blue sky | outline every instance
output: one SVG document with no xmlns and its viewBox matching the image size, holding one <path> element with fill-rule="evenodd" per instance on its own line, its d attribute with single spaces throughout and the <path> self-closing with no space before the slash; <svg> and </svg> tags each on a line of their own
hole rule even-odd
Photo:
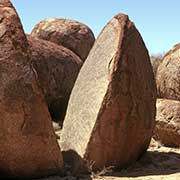
<svg viewBox="0 0 180 180">
<path fill-rule="evenodd" d="M 40 21 L 46 18 L 67 18 L 74 19 L 83 23 L 87 24 L 93 31 L 96 37 L 102 29 L 111 18 L 118 13 L 123 13 L 128 14 L 130 18 L 135 24 L 142 36 L 148 49 L 150 54 L 156 54 L 165 52 L 171 48 L 175 44 L 180 42 L 180 0 L 88 0 L 28 0 L 12 0 L 13 3 L 20 15 L 24 28 L 27 33 L 31 32 L 32 28 Z"/>
</svg>

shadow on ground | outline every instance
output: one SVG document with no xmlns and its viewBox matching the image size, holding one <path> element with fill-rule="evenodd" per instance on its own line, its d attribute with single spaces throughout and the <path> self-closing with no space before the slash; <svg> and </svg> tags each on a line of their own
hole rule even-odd
<svg viewBox="0 0 180 180">
<path fill-rule="evenodd" d="M 107 174 L 106 176 L 121 177 L 136 177 L 143 176 L 162 175 L 168 175 L 178 173 L 180 173 L 180 153 L 174 152 L 173 151 L 167 152 L 151 151 L 149 151 L 144 154 L 141 159 L 130 166 L 129 167 L 118 172 L 112 172 Z"/>
<path fill-rule="evenodd" d="M 130 178 L 146 177 L 151 179 L 151 177 L 155 176 L 166 177 L 166 175 L 170 175 L 174 176 L 175 174 L 175 179 L 177 179 L 176 177 L 176 173 L 180 174 L 180 149 L 171 148 L 163 147 L 151 147 L 140 159 L 130 166 L 124 169 L 119 170 L 119 171 L 111 169 L 106 169 L 101 172 L 98 173 L 91 176 L 89 175 L 85 176 L 81 175 L 77 177 L 68 176 L 64 177 L 54 176 L 55 177 L 42 178 L 37 180 L 90 180 L 94 179 L 99 180 L 100 179 L 108 180 L 109 178 L 114 180 L 122 178 L 123 179 Z M 179 178 L 180 176 L 180 175 L 178 175 Z"/>
<path fill-rule="evenodd" d="M 82 176 L 76 177 L 70 176 L 62 177 L 56 176 L 52 176 L 52 177 L 37 179 L 40 180 L 91 180 L 93 179 L 89 176 Z"/>
</svg>

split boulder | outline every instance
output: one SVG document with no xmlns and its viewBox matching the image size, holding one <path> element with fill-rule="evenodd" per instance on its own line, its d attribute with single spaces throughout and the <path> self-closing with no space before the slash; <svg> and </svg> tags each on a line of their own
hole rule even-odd
<svg viewBox="0 0 180 180">
<path fill-rule="evenodd" d="M 129 19 L 127 15 L 122 14 L 118 14 L 107 24 L 100 34 L 95 43 L 79 74 L 71 95 L 65 119 L 60 142 L 64 154 L 69 155 L 75 154 L 92 166 L 93 170 L 100 170 L 105 167 L 114 166 L 122 167 L 136 160 L 145 152 L 149 145 L 153 132 L 156 107 L 156 87 L 153 72 L 148 53 L 142 38 L 132 22 Z M 77 162 L 75 169 L 78 171 Z M 71 160 L 71 165 L 74 165 Z"/>
</svg>

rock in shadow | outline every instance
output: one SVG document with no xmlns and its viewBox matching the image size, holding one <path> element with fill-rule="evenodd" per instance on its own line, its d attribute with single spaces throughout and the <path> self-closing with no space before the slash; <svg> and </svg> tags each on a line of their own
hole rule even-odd
<svg viewBox="0 0 180 180">
<path fill-rule="evenodd" d="M 54 176 L 44 177 L 40 179 L 35 179 L 38 180 L 92 180 L 92 179 L 89 172 L 88 171 L 88 166 L 87 168 L 86 163 L 78 154 L 78 153 L 73 150 L 70 150 L 66 151 L 62 151 L 62 153 L 64 161 L 64 173 L 63 177 L 61 176 Z"/>
<path fill-rule="evenodd" d="M 66 177 L 54 176 L 49 177 L 38 179 L 33 179 L 36 180 L 92 180 L 92 178 L 90 176 L 86 175 L 84 176 L 77 177 L 71 176 L 64 176 Z"/>
<path fill-rule="evenodd" d="M 151 151 L 149 151 L 143 155 L 139 160 L 130 166 L 126 168 L 122 169 L 118 173 L 118 171 L 108 174 L 108 176 L 123 177 L 137 177 L 141 176 L 160 175 L 168 175 L 180 172 L 180 165 L 179 167 L 180 161 L 180 153 L 175 152 L 171 151 L 167 152 Z"/>
<path fill-rule="evenodd" d="M 88 174 L 88 166 L 87 168 L 86 163 L 78 154 L 78 153 L 73 150 L 70 150 L 66 151 L 62 151 L 64 162 L 65 166 L 64 164 L 64 169 L 66 175 L 71 175 L 84 174 Z"/>
</svg>

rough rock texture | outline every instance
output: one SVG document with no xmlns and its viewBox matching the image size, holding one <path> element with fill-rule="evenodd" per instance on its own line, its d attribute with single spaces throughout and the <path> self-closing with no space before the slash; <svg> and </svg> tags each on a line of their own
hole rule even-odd
<svg viewBox="0 0 180 180">
<path fill-rule="evenodd" d="M 83 24 L 79 22 L 73 20 L 65 19 L 45 19 L 35 26 L 31 34 L 32 36 L 40 38 L 46 40 L 51 41 L 58 44 L 58 45 L 62 45 L 66 47 L 74 52 L 84 61 L 88 55 L 90 50 L 92 47 L 95 39 L 93 33 L 90 28 Z"/>
<path fill-rule="evenodd" d="M 116 166 L 121 167 L 134 161 L 145 152 L 149 144 L 154 128 L 156 93 L 156 87 L 152 68 L 147 50 L 141 37 L 134 25 L 125 14 L 119 14 L 110 21 L 101 32 L 92 49 L 79 74 L 71 95 L 60 141 L 63 151 L 74 151 L 92 165 L 94 170 L 100 169 L 106 166 Z"/>
<path fill-rule="evenodd" d="M 29 59 L 28 55 L 29 53 L 27 40 L 22 28 L 19 18 L 11 4 L 8 0 L 1 0 L 0 3 L 0 179 L 3 179 L 13 177 L 19 177 L 24 178 L 44 176 L 56 173 L 60 171 L 63 165 L 62 156 L 53 130 L 49 113 L 40 89 L 37 84 L 34 73 L 29 64 Z"/>
<path fill-rule="evenodd" d="M 160 98 L 164 98 L 176 100 L 180 100 L 180 44 L 177 44 L 165 55 L 162 62 L 158 68 L 157 73 L 156 81 L 157 85 L 158 95 Z"/>
<path fill-rule="evenodd" d="M 171 100 L 163 99 L 158 99 L 157 104 L 156 127 L 154 133 L 155 139 L 156 139 L 166 146 L 176 147 L 180 147 L 180 101 Z"/>
<path fill-rule="evenodd" d="M 32 53 L 31 58 L 34 69 L 36 70 L 38 79 L 43 91 L 52 119 L 62 125 L 66 111 L 67 106 L 70 94 L 82 64 L 82 60 L 76 55 L 68 49 L 50 42 L 28 36 L 29 45 Z"/>
</svg>

